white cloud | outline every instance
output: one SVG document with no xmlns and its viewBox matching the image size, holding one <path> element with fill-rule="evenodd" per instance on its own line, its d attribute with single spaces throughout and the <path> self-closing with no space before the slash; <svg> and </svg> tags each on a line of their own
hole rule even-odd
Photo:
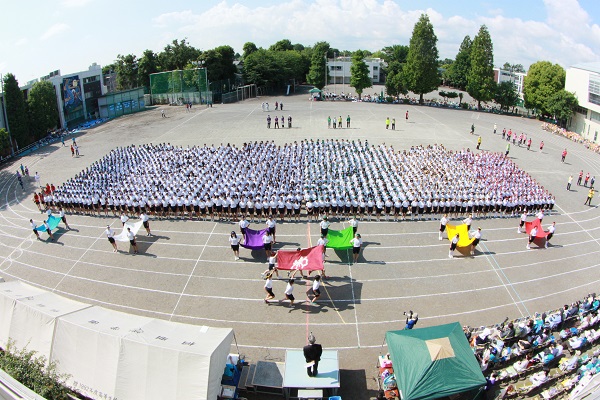
<svg viewBox="0 0 600 400">
<path fill-rule="evenodd" d="M 40 39 L 43 40 L 47 40 L 71 28 L 68 25 L 64 23 L 58 23 L 53 25 L 49 28 L 41 35 Z"/>
<path fill-rule="evenodd" d="M 75 8 L 82 7 L 90 3 L 93 0 L 62 0 L 61 3 L 62 6 L 70 8 Z"/>
<path fill-rule="evenodd" d="M 16 47 L 22 47 L 28 44 L 29 40 L 27 38 L 24 37 L 19 39 L 14 43 L 15 48 Z"/>
<path fill-rule="evenodd" d="M 240 52 L 244 43 L 250 40 L 258 46 L 267 47 L 279 40 L 286 38 L 295 43 L 309 45 L 322 40 L 329 42 L 332 47 L 344 50 L 367 49 L 373 51 L 392 44 L 408 44 L 414 25 L 422 12 L 428 14 L 438 37 L 438 46 L 441 58 L 454 57 L 465 35 L 475 36 L 483 23 L 488 26 L 494 45 L 496 65 L 500 65 L 507 61 L 527 65 L 540 60 L 549 60 L 567 66 L 580 62 L 596 60 L 600 57 L 600 27 L 592 22 L 590 17 L 576 0 L 544 0 L 546 19 L 541 21 L 504 17 L 501 9 L 489 9 L 487 15 L 468 18 L 457 15 L 444 15 L 433 9 L 409 9 L 393 0 L 292 0 L 273 5 L 251 7 L 239 2 L 234 3 L 223 1 L 198 14 L 190 10 L 162 14 L 152 20 L 157 28 L 177 34 L 173 37 L 187 37 L 193 45 L 206 49 L 225 44 L 230 45 Z"/>
</svg>

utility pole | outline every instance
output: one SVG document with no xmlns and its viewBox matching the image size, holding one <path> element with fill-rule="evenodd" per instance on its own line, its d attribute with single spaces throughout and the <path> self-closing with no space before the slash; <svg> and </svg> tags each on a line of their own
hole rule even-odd
<svg viewBox="0 0 600 400">
<path fill-rule="evenodd" d="M 7 131 L 8 131 L 10 144 L 11 146 L 11 156 L 14 156 L 14 146 L 11 133 L 9 126 L 7 115 L 6 106 L 6 98 L 4 90 L 4 83 L 3 76 L 0 72 L 0 81 L 2 88 L 2 97 L 3 101 L 2 105 L 3 111 L 3 116 Z"/>
</svg>

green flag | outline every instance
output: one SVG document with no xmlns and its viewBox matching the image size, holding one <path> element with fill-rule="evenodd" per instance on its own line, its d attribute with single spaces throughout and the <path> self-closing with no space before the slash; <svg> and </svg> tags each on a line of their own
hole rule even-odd
<svg viewBox="0 0 600 400">
<path fill-rule="evenodd" d="M 353 231 L 352 226 L 340 231 L 329 229 L 327 237 L 329 241 L 327 245 L 328 248 L 339 249 L 349 249 L 353 247 L 350 241 L 354 236 Z"/>
</svg>

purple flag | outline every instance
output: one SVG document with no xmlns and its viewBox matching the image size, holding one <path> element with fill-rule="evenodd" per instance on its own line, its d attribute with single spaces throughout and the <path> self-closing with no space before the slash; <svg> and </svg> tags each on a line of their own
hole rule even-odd
<svg viewBox="0 0 600 400">
<path fill-rule="evenodd" d="M 264 245 L 262 239 L 268 230 L 268 228 L 258 231 L 248 228 L 246 230 L 245 240 L 244 243 L 240 243 L 242 247 L 254 250 L 263 249 Z"/>
</svg>

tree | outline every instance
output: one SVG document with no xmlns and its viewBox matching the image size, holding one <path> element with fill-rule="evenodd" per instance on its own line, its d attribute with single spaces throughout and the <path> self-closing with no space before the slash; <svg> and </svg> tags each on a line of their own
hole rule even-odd
<svg viewBox="0 0 600 400">
<path fill-rule="evenodd" d="M 327 58 L 330 47 L 329 43 L 325 42 L 318 42 L 313 46 L 310 65 L 306 79 L 309 84 L 313 85 L 319 89 L 323 89 L 328 81 L 329 74 L 327 68 Z"/>
<path fill-rule="evenodd" d="M 511 73 L 525 73 L 525 70 L 522 64 L 511 64 L 507 62 L 506 61 L 503 65 L 502 69 L 509 71 L 511 71 Z"/>
<path fill-rule="evenodd" d="M 391 61 L 388 65 L 386 69 L 386 76 L 385 85 L 387 94 L 393 96 L 398 96 L 402 94 L 406 95 L 408 92 L 405 85 L 402 72 L 403 68 L 403 64 L 397 61 Z"/>
<path fill-rule="evenodd" d="M 124 56 L 119 54 L 117 57 L 115 71 L 117 74 L 117 90 L 125 90 L 132 89 L 138 87 L 138 61 L 135 55 L 129 54 Z"/>
<path fill-rule="evenodd" d="M 407 88 L 416 94 L 419 94 L 419 100 L 422 105 L 423 102 L 423 94 L 436 90 L 439 85 L 439 79 L 437 67 L 438 54 L 437 43 L 437 38 L 429 18 L 426 14 L 422 14 L 419 20 L 414 27 L 410 41 L 406 64 L 403 69 L 403 73 Z"/>
<path fill-rule="evenodd" d="M 235 50 L 230 46 L 224 45 L 204 52 L 199 58 L 200 61 L 204 61 L 204 67 L 206 67 L 208 80 L 212 82 L 220 80 L 234 79 L 237 69 L 234 64 L 235 56 Z"/>
<path fill-rule="evenodd" d="M 257 46 L 252 42 L 246 42 L 243 46 L 243 56 L 244 58 L 248 56 L 258 50 Z"/>
<path fill-rule="evenodd" d="M 509 108 L 517 105 L 519 98 L 516 88 L 513 82 L 508 81 L 504 81 L 497 85 L 495 94 L 494 101 L 500 105 L 501 110 L 504 110 L 508 112 Z"/>
<path fill-rule="evenodd" d="M 447 79 L 451 86 L 455 87 L 461 90 L 465 90 L 467 83 L 467 76 L 470 70 L 471 64 L 471 50 L 472 42 L 468 34 L 463 40 L 460 46 L 454 62 L 450 66 L 448 70 Z"/>
<path fill-rule="evenodd" d="M 383 58 L 386 63 L 390 63 L 395 61 L 402 64 L 407 62 L 406 61 L 408 54 L 409 46 L 401 45 L 394 45 L 385 47 L 381 51 L 383 54 Z"/>
<path fill-rule="evenodd" d="M 558 121 L 561 126 L 565 127 L 568 120 L 571 117 L 578 105 L 578 101 L 575 94 L 562 89 L 558 91 L 553 95 L 550 98 L 548 102 L 549 111 Z"/>
<path fill-rule="evenodd" d="M 556 93 L 565 88 L 566 71 L 560 65 L 552 63 L 548 61 L 540 61 L 531 65 L 527 75 L 524 79 L 523 90 L 525 105 L 528 109 L 536 109 L 539 114 L 544 115 L 551 115 L 549 99 Z"/>
<path fill-rule="evenodd" d="M 34 140 L 38 140 L 46 136 L 48 130 L 55 128 L 59 122 L 57 100 L 54 85 L 48 81 L 39 81 L 34 84 L 29 92 L 28 99 L 30 122 L 29 121 L 30 131 L 34 135 Z"/>
<path fill-rule="evenodd" d="M 294 47 L 289 39 L 284 39 L 277 42 L 268 49 L 271 51 L 285 51 L 292 50 L 295 48 Z"/>
<path fill-rule="evenodd" d="M 362 92 L 366 88 L 372 87 L 372 81 L 370 77 L 369 68 L 365 62 L 364 63 L 365 53 L 361 50 L 357 50 L 354 54 L 352 58 L 352 63 L 350 69 L 351 74 L 350 81 L 350 86 L 356 90 L 360 101 Z"/>
<path fill-rule="evenodd" d="M 159 72 L 158 67 L 158 58 L 156 54 L 151 50 L 145 50 L 142 55 L 142 56 L 138 61 L 137 70 L 138 78 L 137 80 L 139 85 L 149 88 L 150 86 L 150 74 L 154 73 Z"/>
<path fill-rule="evenodd" d="M 200 51 L 189 44 L 185 38 L 180 42 L 176 39 L 172 41 L 172 43 L 167 45 L 162 52 L 158 54 L 158 61 L 161 72 L 162 71 L 181 70 L 192 61 L 197 61 L 201 53 Z"/>
<path fill-rule="evenodd" d="M 270 86 L 274 83 L 274 78 L 277 74 L 277 66 L 273 53 L 261 48 L 245 57 L 243 72 L 244 80 L 249 83 L 253 83 L 259 86 Z"/>
<path fill-rule="evenodd" d="M 3 91 L 6 103 L 6 113 L 8 122 L 8 126 L 13 139 L 17 143 L 18 147 L 24 147 L 33 142 L 33 140 L 29 133 L 26 106 L 23 94 L 19 87 L 18 82 L 12 73 L 4 74 L 4 84 Z"/>
<path fill-rule="evenodd" d="M 10 138 L 9 134 L 7 130 L 3 128 L 0 128 L 0 156 L 5 156 L 9 155 L 11 151 Z"/>
<path fill-rule="evenodd" d="M 489 32 L 486 26 L 482 25 L 478 33 L 475 37 L 471 46 L 471 50 L 470 54 L 471 64 L 469 72 L 467 76 L 467 83 L 466 90 L 478 103 L 478 108 L 481 109 L 481 102 L 491 101 L 494 97 L 496 86 L 494 79 L 493 46 Z"/>
</svg>

